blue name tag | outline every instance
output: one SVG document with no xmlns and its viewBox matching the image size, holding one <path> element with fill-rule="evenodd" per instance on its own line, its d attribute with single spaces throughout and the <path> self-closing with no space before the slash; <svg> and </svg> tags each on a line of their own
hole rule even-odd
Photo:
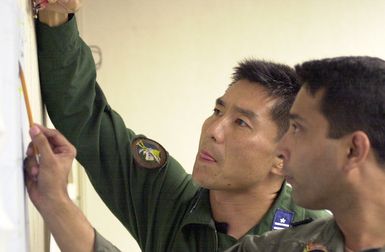
<svg viewBox="0 0 385 252">
<path fill-rule="evenodd" d="M 283 229 L 290 227 L 293 220 L 294 214 L 295 213 L 290 211 L 279 209 L 277 209 L 275 213 L 272 226 L 272 230 L 276 230 Z"/>
</svg>

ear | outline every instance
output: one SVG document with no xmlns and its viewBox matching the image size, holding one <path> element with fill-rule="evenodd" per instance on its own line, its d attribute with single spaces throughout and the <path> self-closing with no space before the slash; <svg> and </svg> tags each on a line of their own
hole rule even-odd
<svg viewBox="0 0 385 252">
<path fill-rule="evenodd" d="M 356 131 L 349 135 L 349 139 L 347 155 L 347 162 L 345 166 L 345 170 L 350 170 L 355 168 L 362 164 L 363 162 L 367 160 L 369 154 L 370 148 L 370 142 L 368 137 L 366 133 L 362 131 Z"/>
<path fill-rule="evenodd" d="M 274 174 L 281 176 L 284 176 L 283 169 L 284 161 L 281 157 L 277 156 L 276 155 L 274 162 L 271 172 Z"/>
</svg>

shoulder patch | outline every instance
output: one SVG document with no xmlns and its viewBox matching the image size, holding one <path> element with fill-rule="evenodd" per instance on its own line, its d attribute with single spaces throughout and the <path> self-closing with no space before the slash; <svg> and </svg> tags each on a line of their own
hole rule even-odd
<svg viewBox="0 0 385 252">
<path fill-rule="evenodd" d="M 167 153 L 161 145 L 155 141 L 144 137 L 135 138 L 131 144 L 131 151 L 133 155 L 134 160 L 137 165 L 143 168 L 153 169 L 160 168 L 164 166 L 167 160 Z"/>
</svg>

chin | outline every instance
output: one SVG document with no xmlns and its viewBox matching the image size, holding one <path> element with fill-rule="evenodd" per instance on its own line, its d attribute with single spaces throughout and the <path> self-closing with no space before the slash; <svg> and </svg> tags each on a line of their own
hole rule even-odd
<svg viewBox="0 0 385 252">
<path fill-rule="evenodd" d="M 203 182 L 205 181 L 200 181 L 195 179 L 193 179 L 194 183 L 201 187 L 206 189 L 210 189 L 209 185 L 208 187 L 207 184 Z"/>
<path fill-rule="evenodd" d="M 203 187 L 204 183 L 205 185 L 203 178 L 202 180 L 202 175 L 201 175 L 198 173 L 193 171 L 192 175 L 192 179 L 197 185 L 198 183 L 198 185 Z"/>
<path fill-rule="evenodd" d="M 193 173 L 192 178 L 193 182 L 203 188 L 208 189 L 212 189 L 210 185 L 209 181 L 207 181 L 207 176 L 202 175 L 204 174 L 197 175 Z"/>
</svg>

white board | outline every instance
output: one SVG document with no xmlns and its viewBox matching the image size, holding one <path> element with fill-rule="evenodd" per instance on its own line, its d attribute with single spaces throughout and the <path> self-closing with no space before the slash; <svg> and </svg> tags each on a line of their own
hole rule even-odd
<svg viewBox="0 0 385 252">
<path fill-rule="evenodd" d="M 28 133 L 28 119 L 21 90 L 18 62 L 22 65 L 26 79 L 35 121 L 41 124 L 42 118 L 41 101 L 39 92 L 35 36 L 31 11 L 31 4 L 29 0 L 3 0 L 0 17 L 1 24 L 0 29 L 0 112 L 0 224 L 0 251 L 34 251 L 30 245 L 28 218 L 27 200 L 24 184 L 22 163 L 25 156 L 26 147 L 30 140 Z"/>
</svg>

